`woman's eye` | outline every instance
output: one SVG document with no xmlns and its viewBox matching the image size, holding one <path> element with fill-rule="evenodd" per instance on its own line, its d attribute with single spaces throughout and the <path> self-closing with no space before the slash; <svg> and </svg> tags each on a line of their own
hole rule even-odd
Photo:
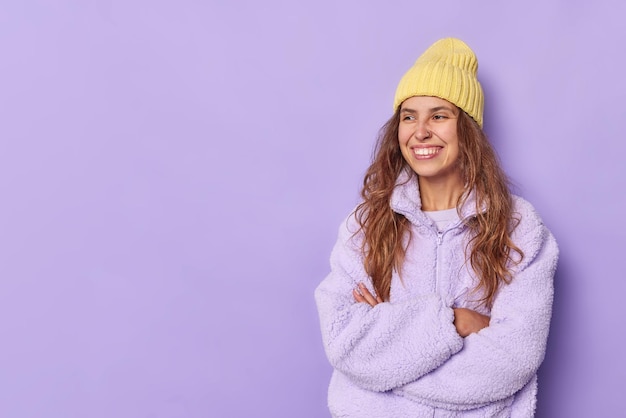
<svg viewBox="0 0 626 418">
<path fill-rule="evenodd" d="M 403 120 L 406 121 L 414 120 L 414 116 L 410 115 L 407 115 L 403 117 Z"/>
<path fill-rule="evenodd" d="M 447 119 L 447 117 L 443 115 L 435 115 L 434 114 L 433 119 L 438 120 Z"/>
</svg>

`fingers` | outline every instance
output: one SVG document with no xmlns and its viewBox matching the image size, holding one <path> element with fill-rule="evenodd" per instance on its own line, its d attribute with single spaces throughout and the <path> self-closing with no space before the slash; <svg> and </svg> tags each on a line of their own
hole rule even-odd
<svg viewBox="0 0 626 418">
<path fill-rule="evenodd" d="M 377 304 L 384 301 L 379 297 L 374 297 L 363 283 L 359 283 L 358 288 L 353 290 L 353 295 L 356 301 L 360 303 L 366 303 L 373 307 Z"/>
<path fill-rule="evenodd" d="M 363 296 L 359 293 L 357 289 L 353 289 L 353 294 L 355 301 L 361 303 L 367 303 Z"/>
</svg>

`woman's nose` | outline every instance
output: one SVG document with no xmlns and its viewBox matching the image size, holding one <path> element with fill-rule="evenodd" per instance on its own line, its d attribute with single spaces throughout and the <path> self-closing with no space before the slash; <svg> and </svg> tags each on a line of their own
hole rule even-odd
<svg viewBox="0 0 626 418">
<path fill-rule="evenodd" d="M 431 133 L 427 124 L 428 123 L 418 123 L 415 130 L 414 135 L 418 140 L 422 141 L 431 137 Z"/>
</svg>

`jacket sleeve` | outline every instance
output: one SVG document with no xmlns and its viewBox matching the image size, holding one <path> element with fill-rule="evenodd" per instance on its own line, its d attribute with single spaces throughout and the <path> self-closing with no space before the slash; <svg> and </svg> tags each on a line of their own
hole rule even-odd
<svg viewBox="0 0 626 418">
<path fill-rule="evenodd" d="M 463 349 L 434 371 L 411 383 L 397 389 L 397 393 L 432 406 L 455 410 L 471 409 L 511 397 L 527 384 L 536 373 L 544 357 L 552 310 L 553 292 L 553 280 L 558 258 L 558 249 L 555 239 L 532 209 L 530 217 L 523 219 L 513 235 L 514 242 L 521 248 L 525 256 L 514 275 L 511 283 L 502 287 L 496 297 L 491 313 L 490 325 L 479 332 L 465 337 Z"/>
<path fill-rule="evenodd" d="M 315 296 L 319 314 L 323 341 L 327 356 L 332 366 L 345 375 L 355 384 L 363 389 L 382 392 L 398 387 L 415 380 L 439 366 L 462 348 L 463 340 L 457 333 L 453 324 L 453 310 L 434 294 L 425 294 L 397 303 L 380 303 L 374 307 L 354 301 L 352 291 L 360 281 L 365 283 L 373 294 L 371 280 L 365 272 L 360 244 L 362 235 L 353 233 L 358 230 L 353 215 L 340 228 L 339 237 L 331 256 L 331 272 L 316 289 Z"/>
</svg>

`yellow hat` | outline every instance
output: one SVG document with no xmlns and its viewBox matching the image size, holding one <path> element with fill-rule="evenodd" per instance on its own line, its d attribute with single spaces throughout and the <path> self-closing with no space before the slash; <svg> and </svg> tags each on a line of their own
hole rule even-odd
<svg viewBox="0 0 626 418">
<path fill-rule="evenodd" d="M 434 96 L 442 98 L 456 105 L 468 114 L 482 127 L 483 121 L 484 95 L 480 84 L 477 79 L 478 62 L 475 54 L 463 41 L 453 38 L 445 38 L 434 43 L 422 54 L 402 78 L 396 90 L 394 102 L 394 112 L 404 100 L 414 96 Z"/>
</svg>

